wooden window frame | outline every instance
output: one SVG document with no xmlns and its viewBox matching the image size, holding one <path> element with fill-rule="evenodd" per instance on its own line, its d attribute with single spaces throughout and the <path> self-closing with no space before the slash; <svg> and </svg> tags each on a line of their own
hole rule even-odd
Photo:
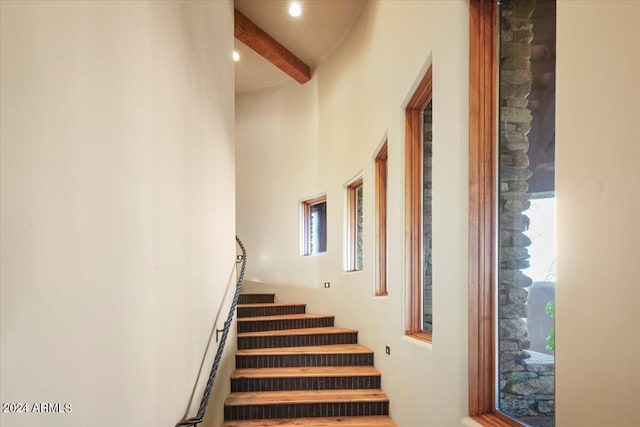
<svg viewBox="0 0 640 427">
<path fill-rule="evenodd" d="M 363 266 L 357 267 L 357 260 L 357 192 L 358 188 L 362 187 L 364 192 L 363 180 L 363 176 L 361 175 L 347 185 L 347 244 L 346 271 L 351 272 L 363 271 Z"/>
<path fill-rule="evenodd" d="M 496 339 L 495 324 L 497 219 L 496 202 L 497 198 L 496 166 L 497 92 L 498 88 L 497 75 L 498 30 L 497 25 L 497 5 L 495 0 L 470 0 L 470 77 L 469 168 L 469 416 L 483 426 L 500 427 L 524 426 L 496 409 Z"/>
<path fill-rule="evenodd" d="M 432 67 L 430 66 L 405 109 L 405 175 L 406 256 L 408 266 L 409 308 L 406 335 L 427 342 L 432 342 L 432 333 L 422 329 L 422 282 L 422 220 L 422 206 L 423 202 L 422 179 L 422 167 L 423 122 L 422 113 L 432 98 Z"/>
<path fill-rule="evenodd" d="M 326 194 L 320 196 L 302 201 L 301 203 L 302 227 L 301 256 L 311 256 L 326 253 L 326 247 L 324 252 L 311 253 L 310 240 L 310 235 L 311 207 L 318 204 L 327 202 Z M 325 228 L 326 226 L 326 216 L 325 218 Z"/>
<path fill-rule="evenodd" d="M 376 213 L 376 244 L 375 248 L 376 252 L 376 296 L 388 296 L 387 259 L 387 194 L 388 172 L 388 140 L 385 141 L 375 157 Z"/>
</svg>

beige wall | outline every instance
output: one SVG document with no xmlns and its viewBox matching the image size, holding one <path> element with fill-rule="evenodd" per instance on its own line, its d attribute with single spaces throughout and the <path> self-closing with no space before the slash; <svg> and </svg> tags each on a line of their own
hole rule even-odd
<svg viewBox="0 0 640 427">
<path fill-rule="evenodd" d="M 558 3 L 557 120 L 557 212 L 558 216 L 557 305 L 557 425 L 571 427 L 611 426 L 631 427 L 640 425 L 637 400 L 640 395 L 640 367 L 638 363 L 640 351 L 640 287 L 638 283 L 638 263 L 640 259 L 640 168 L 640 139 L 638 131 L 640 88 L 638 81 L 640 63 L 637 44 L 640 39 L 640 2 L 564 1 Z"/>
<path fill-rule="evenodd" d="M 2 426 L 59 426 L 172 425 L 184 416 L 214 320 L 234 264 L 235 199 L 233 66 L 230 55 L 233 46 L 231 2 L 1 2 L 1 402 L 72 403 L 72 414 L 1 414 Z"/>
<path fill-rule="evenodd" d="M 311 311 L 335 313 L 338 325 L 360 328 L 360 342 L 376 350 L 376 364 L 383 373 L 383 387 L 391 399 L 391 414 L 401 427 L 445 427 L 457 425 L 467 412 L 467 298 L 468 6 L 466 2 L 382 2 L 366 7 L 353 32 L 304 87 L 293 83 L 257 92 L 241 94 L 237 97 L 238 173 L 238 231 L 246 240 L 252 259 L 249 270 L 252 289 L 274 289 L 282 299 L 307 301 Z M 640 426 L 635 400 L 640 393 L 640 369 L 637 364 L 640 293 L 636 273 L 640 250 L 640 197 L 637 189 L 640 152 L 636 127 L 640 115 L 637 46 L 640 35 L 640 2 L 562 1 L 558 4 L 557 119 L 558 278 L 557 299 L 557 425 L 561 427 Z M 404 127 L 402 107 L 426 64 L 434 62 L 434 291 L 435 325 L 433 346 L 426 346 L 402 337 L 405 323 L 404 204 Z M 389 138 L 389 193 L 390 297 L 374 298 L 373 153 L 386 134 Z M 365 175 L 365 271 L 358 273 L 342 272 L 345 200 L 343 184 L 362 169 Z M 317 257 L 299 257 L 299 199 L 323 192 L 328 194 L 328 253 Z M 384 356 L 384 345 L 391 346 L 392 356 Z M 321 289 L 323 281 L 332 281 L 331 289 Z M 462 425 L 477 425 L 467 418 Z"/>
<path fill-rule="evenodd" d="M 281 300 L 302 300 L 309 303 L 309 311 L 336 314 L 336 324 L 360 329 L 360 342 L 376 350 L 376 364 L 383 372 L 383 388 L 391 398 L 391 415 L 401 427 L 454 426 L 465 416 L 467 405 L 467 340 L 466 336 L 468 136 L 468 8 L 464 1 L 403 2 L 391 1 L 369 3 L 346 42 L 316 70 L 312 81 L 303 86 L 293 83 L 257 92 L 240 94 L 237 98 L 236 121 L 237 126 L 238 234 L 246 240 L 250 254 L 249 279 L 274 284 Z M 404 337 L 405 317 L 403 238 L 404 228 L 404 105 L 432 61 L 434 86 L 434 224 L 434 229 L 435 335 L 433 347 Z M 389 139 L 389 256 L 390 297 L 374 298 L 374 187 L 374 153 L 387 134 Z M 345 200 L 344 184 L 361 170 L 364 174 L 365 270 L 354 273 L 343 273 L 343 239 Z M 299 257 L 299 200 L 326 191 L 328 202 L 328 250 L 325 256 Z M 391 346 L 391 356 L 384 356 L 384 345 Z M 324 280 L 333 283 L 330 289 L 321 288 Z"/>
</svg>

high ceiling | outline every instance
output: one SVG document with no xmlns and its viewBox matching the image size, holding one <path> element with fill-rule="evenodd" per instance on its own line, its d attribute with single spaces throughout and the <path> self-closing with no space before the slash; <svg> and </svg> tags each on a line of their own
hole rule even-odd
<svg viewBox="0 0 640 427">
<path fill-rule="evenodd" d="M 312 72 L 321 60 L 337 47 L 347 34 L 361 10 L 365 0 L 298 0 L 302 7 L 302 15 L 297 18 L 290 17 L 288 10 L 291 0 L 235 0 L 235 7 L 242 13 L 311 67 Z M 286 74 L 236 39 L 235 47 L 241 58 L 235 65 L 235 85 L 236 93 L 264 88 L 282 83 L 291 79 Z"/>
</svg>

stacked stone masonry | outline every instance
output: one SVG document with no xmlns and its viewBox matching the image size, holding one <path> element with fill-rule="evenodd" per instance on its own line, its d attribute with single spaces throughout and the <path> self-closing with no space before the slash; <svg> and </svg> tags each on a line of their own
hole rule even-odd
<svg viewBox="0 0 640 427">
<path fill-rule="evenodd" d="M 423 113 L 423 270 L 424 274 L 423 283 L 423 329 L 431 332 L 433 326 L 432 311 L 432 288 L 433 284 L 432 275 L 432 140 L 432 101 L 430 101 L 425 109 Z"/>
<path fill-rule="evenodd" d="M 528 98 L 532 85 L 532 75 L 530 62 L 533 27 L 531 16 L 535 7 L 535 0 L 504 1 L 501 6 L 500 54 L 500 100 L 499 149 L 500 158 L 499 199 L 500 268 L 499 275 L 499 320 L 500 408 L 503 412 L 536 426 L 553 426 L 554 398 L 554 381 L 553 362 L 531 360 L 526 320 L 528 316 L 527 306 L 528 288 L 533 281 L 521 271 L 529 266 L 529 253 L 530 239 L 523 233 L 529 228 L 529 219 L 524 213 L 530 206 L 527 181 L 531 176 L 528 153 L 532 114 L 528 107 Z"/>
</svg>

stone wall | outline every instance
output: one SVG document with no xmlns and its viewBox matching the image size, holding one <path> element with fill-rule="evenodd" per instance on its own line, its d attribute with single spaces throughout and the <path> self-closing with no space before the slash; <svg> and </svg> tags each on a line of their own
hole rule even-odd
<svg viewBox="0 0 640 427">
<path fill-rule="evenodd" d="M 499 188 L 499 234 L 500 238 L 499 313 L 500 408 L 503 412 L 536 426 L 553 425 L 554 391 L 553 364 L 530 361 L 532 353 L 527 351 L 530 346 L 527 327 L 528 307 L 528 288 L 533 281 L 521 271 L 529 266 L 528 248 L 532 241 L 523 233 L 529 228 L 529 218 L 522 213 L 529 208 L 528 181 L 532 174 L 529 168 L 529 133 L 531 129 L 532 114 L 528 107 L 528 98 L 532 85 L 532 75 L 530 62 L 533 27 L 531 16 L 535 7 L 535 0 L 502 1 L 501 12 L 500 61 Z"/>
<path fill-rule="evenodd" d="M 432 276 L 432 101 L 430 101 L 423 113 L 423 270 L 424 274 L 423 281 L 423 329 L 427 331 L 432 331 L 432 287 L 433 283 Z"/>
<path fill-rule="evenodd" d="M 356 191 L 356 259 L 356 263 L 355 267 L 357 271 L 363 269 L 364 262 L 363 261 L 364 254 L 363 237 L 364 226 L 363 205 L 363 186 L 361 185 Z"/>
</svg>

